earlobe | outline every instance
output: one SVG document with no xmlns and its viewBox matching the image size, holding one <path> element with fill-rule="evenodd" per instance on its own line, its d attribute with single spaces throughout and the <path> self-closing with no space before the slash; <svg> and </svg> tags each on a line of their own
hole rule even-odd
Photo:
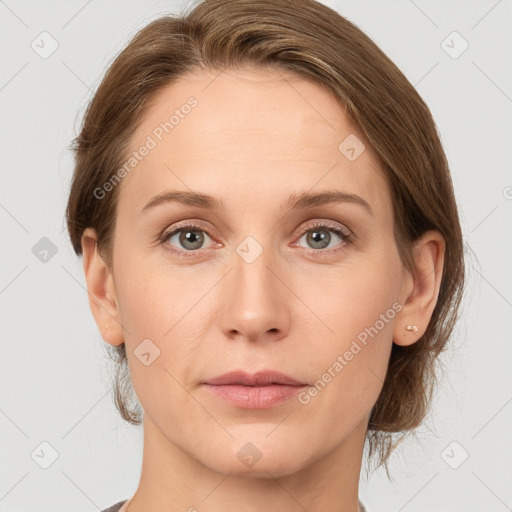
<svg viewBox="0 0 512 512">
<path fill-rule="evenodd" d="M 407 283 L 402 301 L 403 307 L 395 323 L 393 335 L 394 344 L 405 346 L 413 344 L 423 336 L 427 328 L 436 305 L 442 278 L 445 249 L 445 240 L 439 231 L 431 230 L 423 234 L 421 238 L 416 242 L 414 249 L 414 269 L 412 273 L 407 272 Z"/>
<path fill-rule="evenodd" d="M 98 248 L 96 231 L 92 228 L 85 229 L 81 239 L 83 258 L 83 263 L 89 298 L 89 303 L 93 316 L 103 338 L 106 342 L 112 345 L 120 345 L 124 340 L 116 293 L 114 285 L 112 273 L 99 253 Z"/>
</svg>

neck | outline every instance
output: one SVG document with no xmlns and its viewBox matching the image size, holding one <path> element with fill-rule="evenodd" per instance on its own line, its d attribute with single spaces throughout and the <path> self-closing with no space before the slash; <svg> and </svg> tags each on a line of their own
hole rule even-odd
<svg viewBox="0 0 512 512">
<path fill-rule="evenodd" d="M 142 471 L 138 488 L 132 499 L 124 505 L 120 512 L 156 512 L 161 510 L 199 512 L 223 512 L 227 509 L 235 509 L 241 512 L 255 512 L 263 510 L 279 510 L 283 512 L 334 512 L 359 512 L 358 491 L 361 465 L 367 422 L 363 420 L 338 446 L 296 471 L 290 472 L 285 466 L 277 467 L 256 476 L 254 472 L 243 475 L 232 472 L 225 474 L 218 472 L 195 459 L 167 439 L 146 414 L 144 420 L 144 445 Z"/>
</svg>

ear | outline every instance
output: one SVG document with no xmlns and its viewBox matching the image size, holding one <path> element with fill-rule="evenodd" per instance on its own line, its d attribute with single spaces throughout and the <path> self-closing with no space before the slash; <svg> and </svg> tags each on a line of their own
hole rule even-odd
<svg viewBox="0 0 512 512">
<path fill-rule="evenodd" d="M 118 305 L 112 273 L 103 260 L 98 251 L 97 236 L 96 231 L 92 228 L 85 229 L 81 239 L 83 258 L 83 263 L 89 298 L 89 303 L 92 313 L 103 339 L 108 343 L 112 345 L 119 345 L 124 342 L 123 331 L 120 318 Z"/>
<path fill-rule="evenodd" d="M 440 232 L 433 230 L 429 230 L 416 242 L 413 249 L 414 265 L 413 273 L 405 270 L 405 278 L 403 282 L 402 295 L 400 302 L 403 306 L 394 325 L 393 340 L 395 344 L 405 346 L 413 344 L 421 338 L 426 330 L 437 302 L 443 271 L 445 248 L 445 241 Z M 408 330 L 406 326 L 416 326 L 418 330 Z"/>
</svg>

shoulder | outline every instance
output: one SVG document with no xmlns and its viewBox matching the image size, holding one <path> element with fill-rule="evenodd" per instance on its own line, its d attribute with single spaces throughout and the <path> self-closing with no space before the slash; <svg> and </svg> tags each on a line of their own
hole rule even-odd
<svg viewBox="0 0 512 512">
<path fill-rule="evenodd" d="M 123 500 L 119 502 L 116 502 L 118 503 L 112 505 L 106 509 L 105 509 L 100 512 L 117 512 L 121 507 L 127 500 Z"/>
</svg>

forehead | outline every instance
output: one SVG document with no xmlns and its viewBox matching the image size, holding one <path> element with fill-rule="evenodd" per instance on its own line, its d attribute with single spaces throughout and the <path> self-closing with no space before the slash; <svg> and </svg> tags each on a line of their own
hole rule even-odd
<svg viewBox="0 0 512 512">
<path fill-rule="evenodd" d="M 343 108 L 329 91 L 313 81 L 282 71 L 247 68 L 220 72 L 200 71 L 184 75 L 155 95 L 131 140 L 129 151 L 138 153 L 136 163 L 123 180 L 119 202 L 134 206 L 140 211 L 149 198 L 165 190 L 193 190 L 217 196 L 225 205 L 238 199 L 238 206 L 263 206 L 263 200 L 269 201 L 316 188 L 341 190 L 362 195 L 377 212 L 383 213 L 390 205 L 389 191 L 375 153 L 346 115 Z"/>
</svg>

